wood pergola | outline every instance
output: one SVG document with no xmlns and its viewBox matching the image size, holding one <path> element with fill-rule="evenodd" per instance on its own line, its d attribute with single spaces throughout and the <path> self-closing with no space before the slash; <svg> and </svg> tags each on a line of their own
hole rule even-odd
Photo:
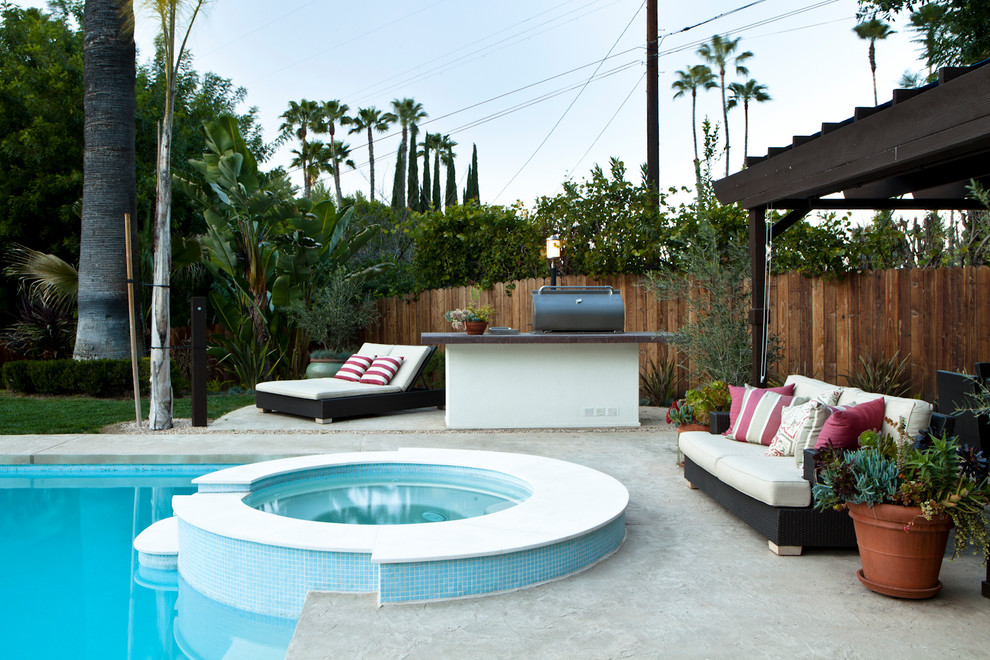
<svg viewBox="0 0 990 660">
<path fill-rule="evenodd" d="M 752 383 L 766 385 L 766 355 L 756 347 L 763 347 L 769 320 L 766 295 L 767 238 L 772 241 L 814 209 L 839 210 L 963 210 L 983 208 L 965 190 L 971 180 L 990 183 L 990 60 L 968 67 L 940 69 L 938 80 L 922 88 L 894 90 L 892 100 L 876 107 L 856 108 L 853 116 L 839 123 L 823 123 L 819 134 L 794 137 L 790 146 L 769 149 L 767 156 L 746 158 L 746 168 L 714 183 L 715 196 L 722 204 L 737 203 L 749 211 L 749 243 L 752 266 L 752 308 L 750 314 L 753 344 Z M 769 209 L 790 211 L 768 228 L 765 214 Z"/>
</svg>

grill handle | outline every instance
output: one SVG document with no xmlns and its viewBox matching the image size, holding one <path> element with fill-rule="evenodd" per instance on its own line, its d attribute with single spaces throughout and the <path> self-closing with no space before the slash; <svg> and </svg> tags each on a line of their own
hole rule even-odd
<svg viewBox="0 0 990 660">
<path fill-rule="evenodd" d="M 544 289 L 548 294 L 555 293 L 576 293 L 580 292 L 593 293 L 608 293 L 609 296 L 617 293 L 613 287 L 609 286 L 555 286 L 543 285 L 534 293 L 538 295 L 544 295 Z"/>
</svg>

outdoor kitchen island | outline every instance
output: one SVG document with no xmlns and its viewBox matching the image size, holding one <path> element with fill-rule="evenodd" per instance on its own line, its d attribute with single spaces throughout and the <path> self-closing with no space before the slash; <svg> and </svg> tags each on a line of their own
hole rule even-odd
<svg viewBox="0 0 990 660">
<path fill-rule="evenodd" d="M 445 345 L 446 388 L 446 426 L 455 429 L 639 427 L 639 344 L 665 343 L 667 333 L 637 332 L 565 332 L 470 335 L 462 332 L 421 334 L 422 345 Z"/>
</svg>

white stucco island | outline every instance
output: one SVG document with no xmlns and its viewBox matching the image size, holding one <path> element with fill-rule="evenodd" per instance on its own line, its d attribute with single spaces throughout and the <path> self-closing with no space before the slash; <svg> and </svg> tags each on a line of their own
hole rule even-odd
<svg viewBox="0 0 990 660">
<path fill-rule="evenodd" d="M 446 391 L 446 426 L 455 429 L 639 427 L 639 348 L 641 344 L 666 343 L 668 333 L 640 332 L 578 333 L 554 332 L 550 333 L 523 333 L 507 335 L 452 333 L 421 333 L 421 344 L 445 345 Z"/>
</svg>

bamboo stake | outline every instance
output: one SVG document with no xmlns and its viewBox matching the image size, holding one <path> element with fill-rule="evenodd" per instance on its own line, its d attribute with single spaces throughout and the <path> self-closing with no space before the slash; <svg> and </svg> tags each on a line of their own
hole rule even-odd
<svg viewBox="0 0 990 660">
<path fill-rule="evenodd" d="M 134 286 L 132 260 L 132 249 L 130 219 L 130 213 L 124 213 L 127 286 L 130 346 L 133 392 L 135 408 L 135 417 L 138 428 L 142 426 L 142 420 L 140 400 L 140 387 L 137 348 L 137 340 L 135 326 L 134 301 Z"/>
</svg>

